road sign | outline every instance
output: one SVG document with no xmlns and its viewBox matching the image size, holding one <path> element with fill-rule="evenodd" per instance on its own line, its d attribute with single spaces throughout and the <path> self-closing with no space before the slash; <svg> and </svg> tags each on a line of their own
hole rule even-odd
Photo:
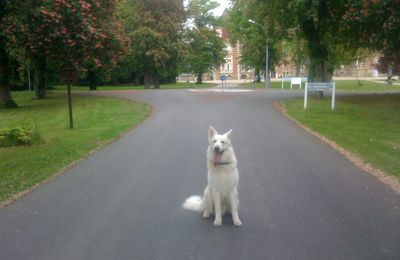
<svg viewBox="0 0 400 260">
<path fill-rule="evenodd" d="M 68 84 L 74 84 L 78 79 L 78 74 L 77 70 L 73 64 L 65 64 L 60 68 L 59 75 L 60 79 L 63 83 Z"/>
<path fill-rule="evenodd" d="M 72 107 L 71 88 L 71 84 L 75 83 L 78 79 L 78 74 L 77 70 L 74 65 L 70 64 L 64 64 L 60 69 L 59 75 L 61 81 L 67 84 L 68 101 L 69 115 L 70 127 L 72 130 L 73 126 L 73 118 Z"/>
</svg>

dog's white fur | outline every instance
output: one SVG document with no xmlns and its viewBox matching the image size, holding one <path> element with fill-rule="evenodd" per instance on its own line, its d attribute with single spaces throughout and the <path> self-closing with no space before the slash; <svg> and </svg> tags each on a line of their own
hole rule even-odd
<svg viewBox="0 0 400 260">
<path fill-rule="evenodd" d="M 219 227 L 222 223 L 222 217 L 226 211 L 231 212 L 233 223 L 236 227 L 243 225 L 239 218 L 238 211 L 239 202 L 237 189 L 239 178 L 237 167 L 237 162 L 231 142 L 232 134 L 232 130 L 230 130 L 224 134 L 220 135 L 213 127 L 210 127 L 208 133 L 208 141 L 209 143 L 207 151 L 208 178 L 208 184 L 204 191 L 203 197 L 197 196 L 192 196 L 187 199 L 183 205 L 184 208 L 190 210 L 202 213 L 203 218 L 209 218 L 211 214 L 215 213 L 214 225 Z"/>
</svg>

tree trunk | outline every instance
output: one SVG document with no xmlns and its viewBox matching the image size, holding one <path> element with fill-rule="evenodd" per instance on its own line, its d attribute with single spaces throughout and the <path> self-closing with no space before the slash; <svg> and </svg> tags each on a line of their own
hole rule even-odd
<svg viewBox="0 0 400 260">
<path fill-rule="evenodd" d="M 135 73 L 134 78 L 134 85 L 140 85 L 141 81 L 140 77 L 138 73 Z"/>
<path fill-rule="evenodd" d="M 88 73 L 89 89 L 92 90 L 97 90 L 97 81 L 96 72 L 94 70 L 90 69 L 89 68 Z"/>
<path fill-rule="evenodd" d="M 4 66 L 3 69 L 3 76 L 1 72 L 0 73 L 0 107 L 9 108 L 15 108 L 19 106 L 14 102 L 12 98 L 10 89 L 9 80 L 9 74 L 10 70 L 3 64 L 0 64 L 0 66 Z"/>
<path fill-rule="evenodd" d="M 311 44 L 310 47 L 310 54 L 309 77 L 309 81 L 312 82 L 328 82 L 332 81 L 332 73 L 328 56 L 328 51 L 327 47 L 322 44 Z"/>
<path fill-rule="evenodd" d="M 255 75 L 254 82 L 256 83 L 260 83 L 261 82 L 260 71 L 259 69 L 255 69 Z"/>
<path fill-rule="evenodd" d="M 153 81 L 155 90 L 156 89 L 160 89 L 160 81 L 158 76 L 153 76 Z"/>
<path fill-rule="evenodd" d="M 296 77 L 299 77 L 300 76 L 300 72 L 301 64 L 297 63 L 295 64 L 296 68 L 296 72 L 295 73 Z"/>
<path fill-rule="evenodd" d="M 46 90 L 45 86 L 46 82 L 46 63 L 45 59 L 41 59 L 38 63 L 38 68 L 37 72 L 38 76 L 38 82 L 36 90 L 36 96 L 38 99 L 42 99 L 46 98 Z"/>
<path fill-rule="evenodd" d="M 144 85 L 145 89 L 149 89 L 151 84 L 150 80 L 151 82 L 151 80 L 149 75 L 147 74 L 145 74 L 144 77 Z"/>
<path fill-rule="evenodd" d="M 393 68 L 393 64 L 392 62 L 388 62 L 388 66 L 387 79 L 387 83 L 391 85 L 392 84 Z"/>
<path fill-rule="evenodd" d="M 0 107 L 11 108 L 17 107 L 17 105 L 13 100 L 11 96 L 10 85 L 9 86 L 10 81 L 10 77 L 11 71 L 9 65 L 9 58 L 7 53 L 4 47 L 5 46 L 2 38 L 0 41 Z"/>
<path fill-rule="evenodd" d="M 332 76 L 333 72 L 330 66 L 328 51 L 328 47 L 324 44 L 317 38 L 310 46 L 310 55 L 309 74 L 308 79 L 309 77 L 309 82 L 332 82 Z M 319 91 L 316 93 L 319 98 L 323 98 L 323 91 Z"/>
<path fill-rule="evenodd" d="M 198 73 L 197 77 L 196 84 L 202 84 L 202 77 L 203 73 Z"/>
<path fill-rule="evenodd" d="M 310 63 L 309 72 L 310 82 L 330 82 L 332 79 L 332 73 L 330 72 L 329 65 L 329 61 L 323 58 L 319 57 L 310 57 Z"/>
</svg>

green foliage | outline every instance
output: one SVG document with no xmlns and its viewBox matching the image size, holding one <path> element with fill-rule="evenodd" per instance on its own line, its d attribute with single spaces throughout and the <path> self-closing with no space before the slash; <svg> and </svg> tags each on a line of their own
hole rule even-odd
<svg viewBox="0 0 400 260">
<path fill-rule="evenodd" d="M 120 5 L 119 11 L 122 22 L 123 29 L 128 38 L 127 55 L 126 62 L 133 65 L 133 72 L 144 78 L 147 87 L 152 83 L 158 88 L 160 80 L 170 77 L 175 77 L 181 57 L 182 43 L 182 28 L 184 20 L 183 2 L 172 0 L 152 0 L 148 1 L 140 0 L 123 0 Z"/>
<path fill-rule="evenodd" d="M 207 0 L 192 0 L 189 4 L 188 12 L 193 24 L 189 26 L 186 31 L 185 40 L 187 44 L 184 62 L 183 63 L 183 69 L 187 72 L 191 72 L 196 74 L 198 79 L 196 83 L 201 83 L 201 75 L 209 70 L 218 66 L 223 62 L 226 53 L 225 48 L 225 44 L 222 39 L 217 33 L 216 28 L 218 26 L 218 22 L 211 11 L 219 5 L 216 2 Z"/>
<path fill-rule="evenodd" d="M 8 1 L 10 0 L 0 1 L 0 107 L 13 107 L 17 105 L 12 99 L 10 92 L 10 85 L 12 66 L 12 62 L 16 57 L 20 50 L 17 44 L 17 40 L 21 34 L 23 27 L 21 23 L 22 11 L 27 4 L 23 0 Z"/>
<path fill-rule="evenodd" d="M 10 128 L 6 128 L 0 129 L 0 147 L 16 146 L 21 145 L 30 145 L 39 143 L 43 140 L 42 139 L 36 128 L 29 130 L 22 127 L 14 127 Z"/>
<path fill-rule="evenodd" d="M 255 1 L 235 0 L 229 15 L 228 23 L 233 41 L 239 40 L 243 43 L 242 62 L 260 70 L 264 64 L 262 52 L 265 45 L 265 33 L 268 33 L 268 42 L 271 47 L 271 56 L 270 64 L 276 64 L 280 57 L 287 58 L 286 52 L 290 49 L 290 57 L 297 67 L 301 64 L 309 65 L 310 81 L 329 81 L 332 77 L 333 70 L 340 65 L 347 64 L 361 57 L 360 53 L 365 52 L 365 49 L 383 51 L 388 60 L 396 60 L 400 58 L 398 44 L 400 40 L 400 12 L 400 0 L 376 0 L 328 1 L 302 0 L 298 1 L 290 0 L 277 0 Z M 252 19 L 269 30 L 264 32 L 250 24 L 247 19 Z M 274 56 L 274 50 L 277 46 L 278 50 Z"/>
<path fill-rule="evenodd" d="M 253 67 L 257 70 L 265 70 L 265 49 L 268 40 L 269 50 L 269 59 L 270 69 L 279 62 L 282 52 L 279 53 L 280 43 L 287 34 L 286 28 L 280 23 L 286 14 L 282 13 L 283 7 L 286 1 L 278 1 L 274 0 L 262 1 L 253 1 L 235 0 L 227 21 L 231 39 L 232 42 L 240 41 L 242 45 L 242 51 L 241 62 L 249 67 Z M 259 24 L 259 25 L 249 22 L 250 19 Z"/>
<path fill-rule="evenodd" d="M 347 43 L 350 45 L 358 45 L 375 50 L 382 51 L 386 57 L 386 59 L 394 61 L 400 59 L 400 51 L 398 47 L 400 40 L 400 7 L 399 9 L 400 1 L 398 0 L 351 0 L 344 7 L 343 13 L 340 22 L 341 31 L 342 35 L 352 39 L 354 41 Z"/>
</svg>

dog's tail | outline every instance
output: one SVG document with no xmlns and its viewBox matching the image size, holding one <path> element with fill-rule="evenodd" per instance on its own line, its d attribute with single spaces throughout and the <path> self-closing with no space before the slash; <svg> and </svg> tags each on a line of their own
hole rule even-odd
<svg viewBox="0 0 400 260">
<path fill-rule="evenodd" d="M 192 196 L 188 198 L 187 198 L 185 202 L 182 204 L 183 208 L 189 210 L 197 212 L 199 212 L 203 211 L 203 199 L 199 196 Z"/>
</svg>

